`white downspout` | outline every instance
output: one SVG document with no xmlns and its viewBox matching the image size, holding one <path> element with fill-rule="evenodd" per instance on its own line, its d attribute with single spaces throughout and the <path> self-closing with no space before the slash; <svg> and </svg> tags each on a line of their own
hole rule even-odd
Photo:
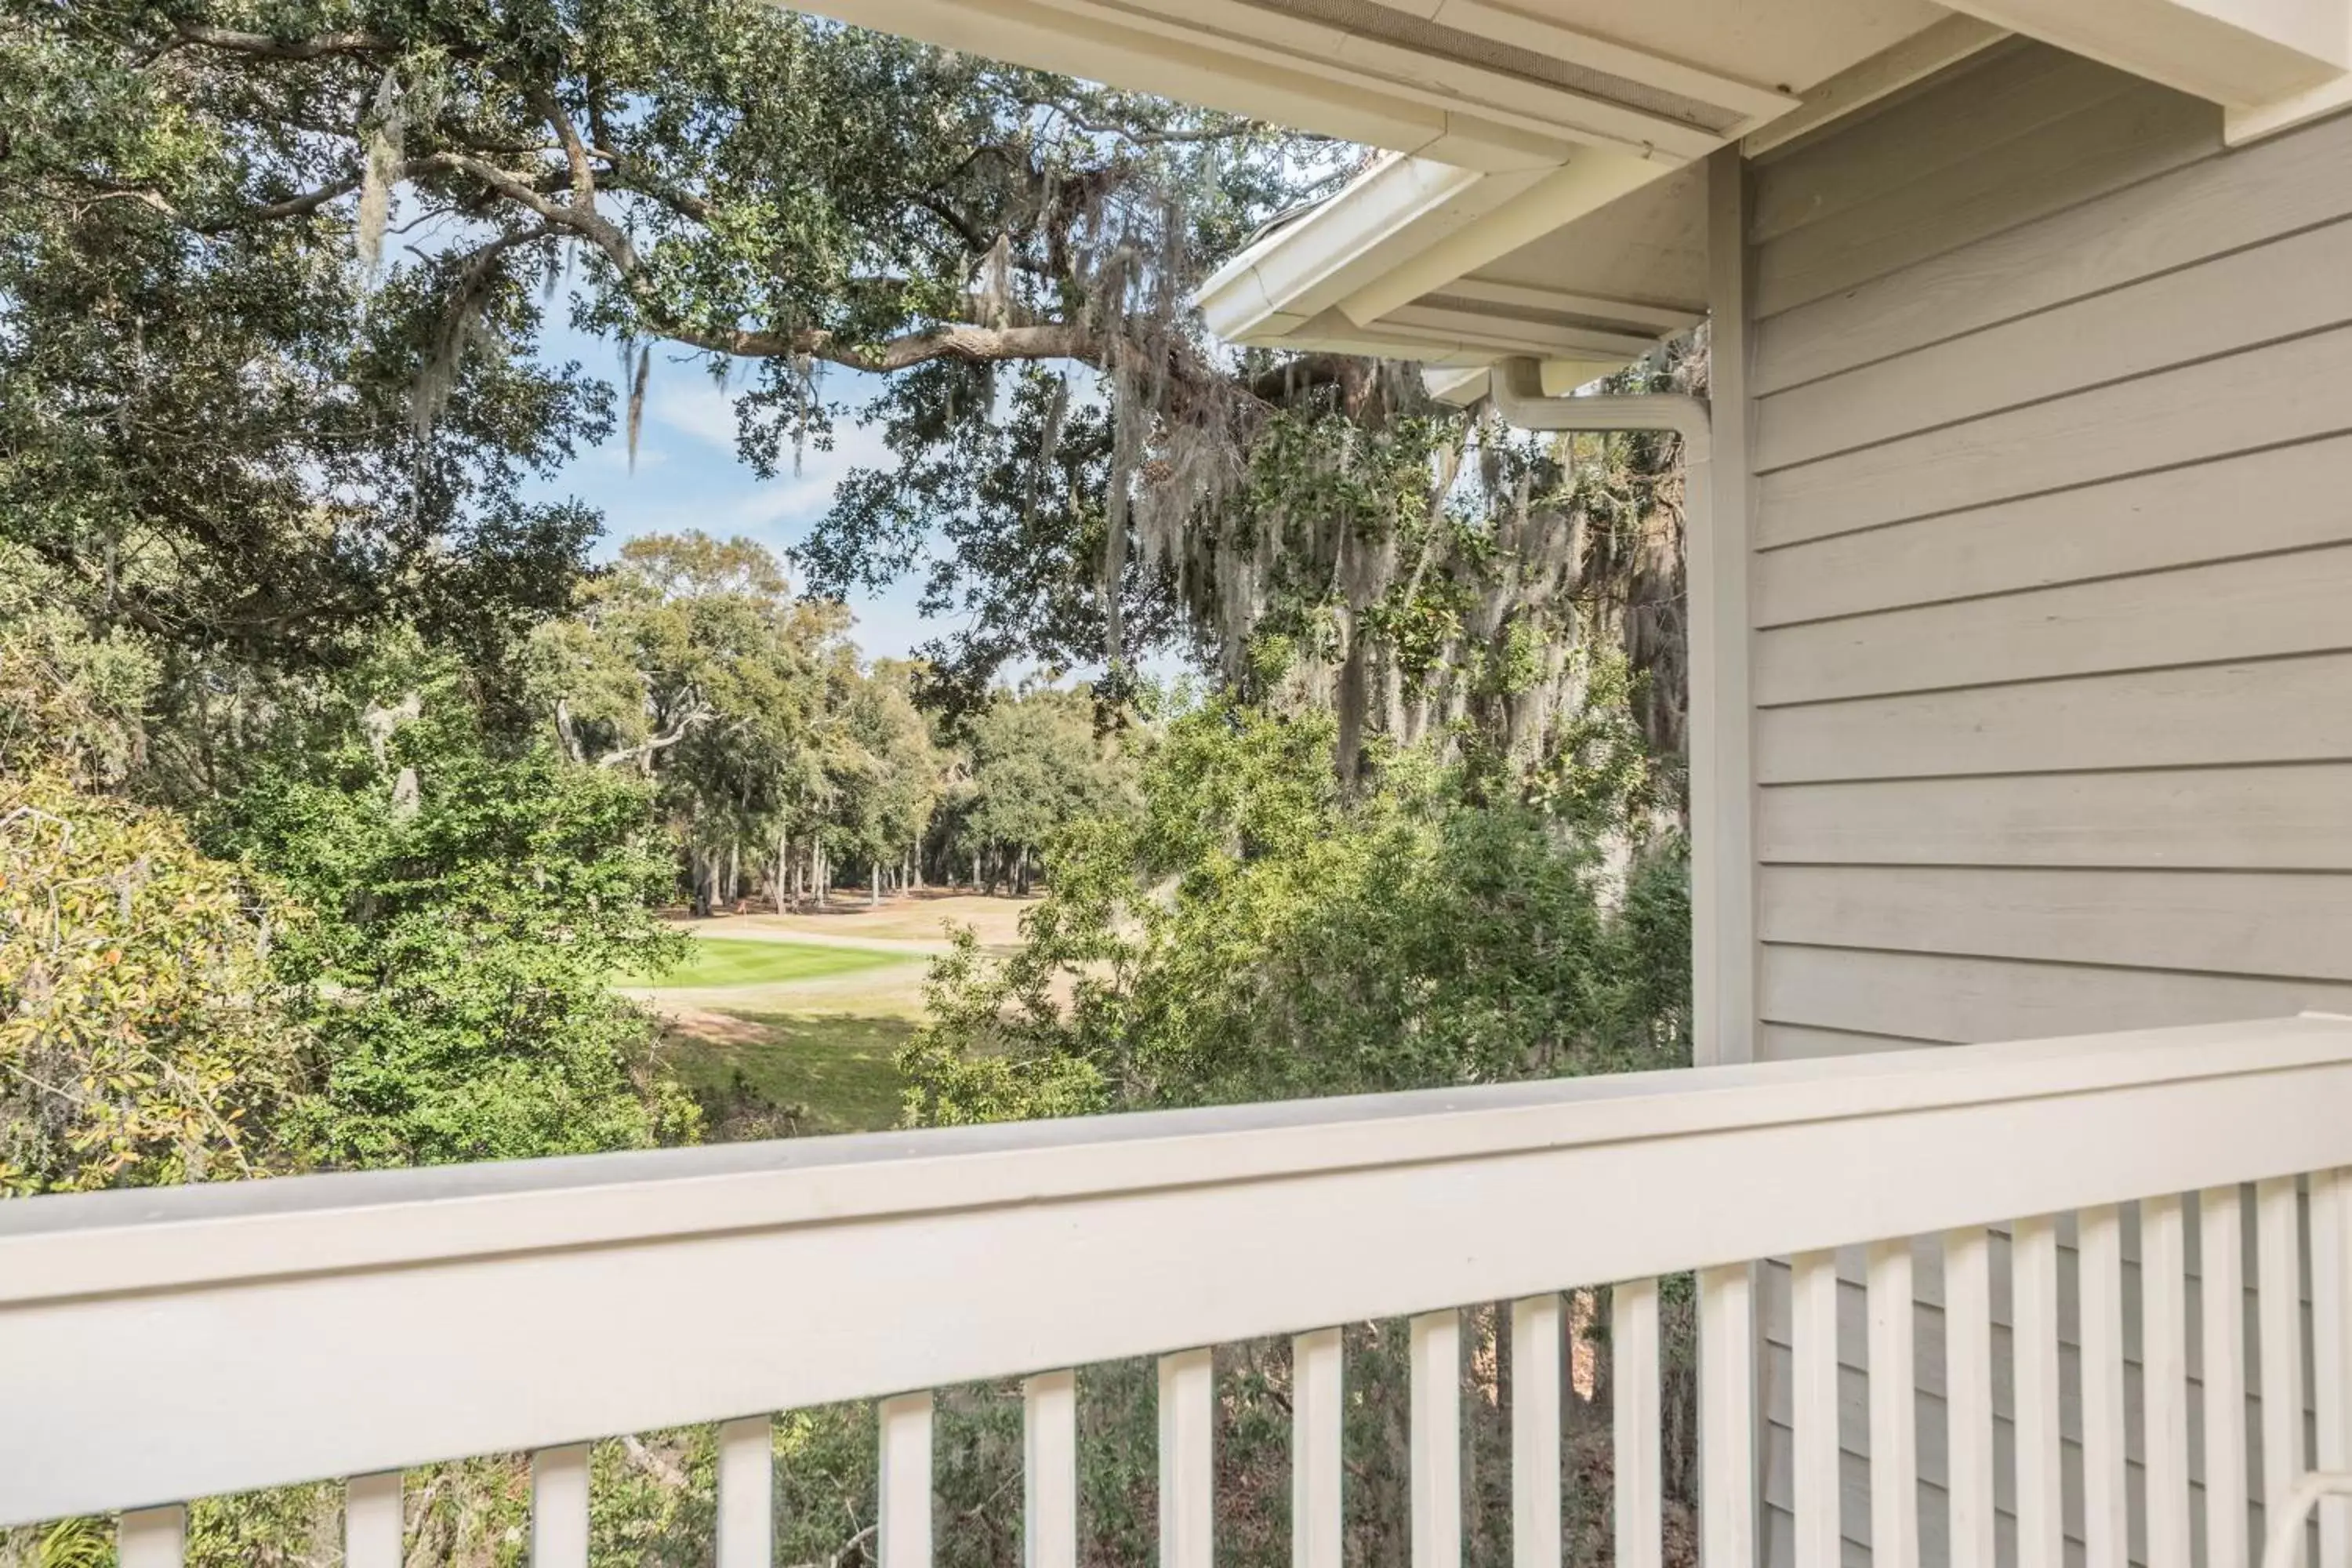
<svg viewBox="0 0 2352 1568">
<path fill-rule="evenodd" d="M 1722 1005 L 1715 985 L 1725 958 L 1716 922 L 1706 915 L 1713 884 L 1701 858 L 1714 850 L 1715 824 L 1710 794 L 1701 774 L 1702 748 L 1714 744 L 1702 731 L 1715 710 L 1702 692 L 1702 637 L 1710 635 L 1698 622 L 1700 603 L 1710 601 L 1705 587 L 1706 562 L 1713 559 L 1712 409 L 1706 399 L 1685 394 L 1610 394 L 1548 395 L 1542 391 L 1539 362 L 1530 358 L 1513 358 L 1494 365 L 1488 393 L 1501 419 L 1519 429 L 1550 432 L 1671 431 L 1682 437 L 1685 482 L 1684 513 L 1686 562 L 1693 597 L 1688 635 L 1691 640 L 1688 750 L 1691 770 L 1689 835 L 1693 851 L 1694 1052 L 1699 1065 L 1722 1058 L 1707 1055 L 1707 1043 L 1718 1034 Z M 1729 842 L 1744 847 L 1746 837 Z"/>
<path fill-rule="evenodd" d="M 1710 462 L 1712 439 L 1711 412 L 1706 400 L 1687 394 L 1599 394 L 1554 396 L 1542 393 L 1539 363 L 1532 358 L 1512 358 L 1496 363 L 1490 374 L 1490 395 L 1500 416 L 1510 426 L 1530 431 L 1562 432 L 1671 431 L 1683 437 L 1685 468 L 1699 468 Z M 1700 475 L 1690 474 L 1686 510 L 1697 503 L 1703 488 Z M 1687 525 L 1695 530 L 1706 522 L 1704 516 L 1689 516 Z"/>
</svg>

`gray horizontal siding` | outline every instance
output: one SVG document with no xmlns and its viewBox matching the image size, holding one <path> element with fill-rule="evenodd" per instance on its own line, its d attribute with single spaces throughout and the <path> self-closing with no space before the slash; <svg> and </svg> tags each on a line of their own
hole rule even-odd
<svg viewBox="0 0 2352 1568">
<path fill-rule="evenodd" d="M 2224 153 L 2214 109 L 2037 44 L 1991 49 L 1840 133 L 1815 137 L 1752 170 L 1752 561 L 1758 1055 L 1784 1059 L 2352 1007 L 2352 115 Z M 1939 1255 L 1922 1247 L 1917 1332 L 1923 1557 L 1948 1560 Z M 1777 1267 L 1762 1281 L 1768 1562 L 1790 1561 L 1787 1279 Z M 1867 1561 L 1870 1527 L 1863 1292 L 1841 1291 L 1842 1439 L 1848 1560 Z M 2015 1561 L 2008 1380 L 1995 1378 L 2002 1559 Z M 2063 1378 L 2070 1536 L 2079 1526 L 2078 1378 L 2070 1347 Z M 2008 1365 L 2005 1246 L 1996 1245 L 1996 1369 Z M 2137 1346 L 2130 1347 L 2135 1550 L 2140 1527 Z"/>
</svg>

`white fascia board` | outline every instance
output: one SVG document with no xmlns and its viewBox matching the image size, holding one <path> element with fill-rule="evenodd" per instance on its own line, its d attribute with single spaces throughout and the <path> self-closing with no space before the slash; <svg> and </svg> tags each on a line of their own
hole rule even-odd
<svg viewBox="0 0 2352 1568">
<path fill-rule="evenodd" d="M 1953 0 L 1953 8 L 2225 106 L 2254 110 L 2323 89 L 2352 69 L 2352 5 L 2346 0 Z"/>
<path fill-rule="evenodd" d="M 1255 343 L 1280 336 L 1420 251 L 1475 221 L 1540 178 L 1540 174 L 1486 174 L 1426 159 L 1390 156 L 1355 181 L 1336 197 L 1264 237 L 1221 268 L 1197 290 L 1196 300 L 1211 331 L 1230 342 Z"/>
<path fill-rule="evenodd" d="M 1681 167 L 1680 163 L 1662 157 L 1643 157 L 1607 149 L 1583 147 L 1545 177 L 1498 205 L 1475 223 L 1466 225 L 1338 302 L 1341 311 L 1359 325 L 1371 322 L 1562 226 Z M 1595 235 L 1593 244 L 1607 245 L 1606 235 Z"/>
<path fill-rule="evenodd" d="M 2225 142 L 2234 146 L 2281 132 L 2352 106 L 2352 74 L 2347 74 L 2310 91 L 2252 109 L 2231 108 L 2224 112 Z"/>
<path fill-rule="evenodd" d="M 1313 213 L 1269 235 L 1212 277 L 1196 297 L 1212 330 L 1225 339 L 1265 346 L 1387 355 L 1436 363 L 1482 363 L 1498 353 L 1583 355 L 1625 349 L 1621 364 L 1648 349 L 1628 335 L 1417 304 L 1426 296 L 1454 287 L 1467 273 L 1679 167 L 1672 161 L 1588 147 L 1538 178 L 1488 175 L 1460 181 L 1420 160 L 1391 159 Z M 1690 323 L 1688 313 L 1630 304 L 1612 318 L 1671 332 Z M 1398 311 L 1420 311 L 1411 320 L 1392 319 Z M 1559 308 L 1549 294 L 1538 308 Z"/>
<path fill-rule="evenodd" d="M 1490 368 L 1484 366 L 1440 369 L 1425 367 L 1422 373 L 1424 388 L 1434 400 L 1463 407 L 1470 406 L 1487 395 L 1491 376 Z"/>
<path fill-rule="evenodd" d="M 1370 331 L 1309 327 L 1285 340 L 1277 346 L 1297 352 L 1382 358 L 1413 362 L 1427 370 L 1482 368 L 1508 354 L 1494 346 L 1436 340 L 1375 329 Z"/>
<path fill-rule="evenodd" d="M 1380 357 L 1413 362 L 1423 367 L 1425 381 L 1433 374 L 1484 370 L 1498 362 L 1534 355 L 1539 356 L 1547 384 L 1572 389 L 1622 369 L 1642 356 L 1634 353 L 1549 351 L 1529 342 L 1508 323 L 1497 323 L 1497 331 L 1451 333 L 1381 322 L 1366 329 L 1352 329 L 1343 322 L 1309 324 L 1281 345 L 1297 351 Z"/>
</svg>

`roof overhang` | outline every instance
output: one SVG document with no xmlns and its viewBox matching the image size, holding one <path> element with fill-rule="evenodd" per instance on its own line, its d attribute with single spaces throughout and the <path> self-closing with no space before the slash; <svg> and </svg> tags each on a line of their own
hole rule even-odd
<svg viewBox="0 0 2352 1568">
<path fill-rule="evenodd" d="M 2233 141 L 2265 133 L 2352 103 L 2352 0 L 816 0 L 803 8 L 943 46 L 1291 125 L 1391 153 L 1329 201 L 1276 226 L 1207 282 L 1199 299 L 1212 330 L 1239 343 L 1420 359 L 1468 396 L 1481 367 L 1505 357 L 1541 357 L 1552 380 L 1620 366 L 1706 314 L 1703 190 L 1695 163 L 1734 143 L 1754 153 L 1818 129 L 2016 31 L 2223 104 Z"/>
</svg>

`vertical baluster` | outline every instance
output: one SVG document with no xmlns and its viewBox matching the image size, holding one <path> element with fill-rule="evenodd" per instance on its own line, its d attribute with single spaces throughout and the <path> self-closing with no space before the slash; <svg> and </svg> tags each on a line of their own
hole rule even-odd
<svg viewBox="0 0 2352 1568">
<path fill-rule="evenodd" d="M 1555 1293 L 1517 1300 L 1511 1308 L 1513 1557 L 1515 1568 L 1560 1568 L 1562 1549 L 1560 1469 L 1561 1449 L 1562 1316 L 1560 1297 Z"/>
<path fill-rule="evenodd" d="M 1458 1568 L 1461 1548 L 1460 1479 L 1460 1312 L 1450 1310 L 1413 1317 L 1410 1323 L 1411 1398 L 1410 1447 L 1412 1540 L 1411 1568 Z"/>
<path fill-rule="evenodd" d="M 717 1568 L 771 1568 L 773 1553 L 773 1426 L 772 1417 L 764 1415 L 725 1422 L 719 1430 L 717 1474 Z"/>
<path fill-rule="evenodd" d="M 2122 1221 L 2116 1205 L 2101 1205 L 2081 1211 L 2078 1221 L 2078 1247 L 2085 1561 L 2086 1568 L 2127 1568 L 2127 1511 L 2122 1278 Z"/>
<path fill-rule="evenodd" d="M 1612 1292 L 1612 1384 L 1613 1405 L 1614 1561 L 1617 1568 L 1661 1568 L 1663 1553 L 1662 1518 L 1663 1511 L 1659 1298 L 1657 1280 L 1644 1279 L 1616 1284 Z"/>
<path fill-rule="evenodd" d="M 1341 1568 L 1344 1552 L 1342 1503 L 1344 1356 L 1341 1331 L 1332 1328 L 1300 1334 L 1294 1339 L 1293 1568 Z"/>
<path fill-rule="evenodd" d="M 1074 1372 L 1065 1370 L 1034 1375 L 1024 1381 L 1024 1538 L 1025 1568 L 1076 1568 L 1077 1475 L 1076 1383 Z"/>
<path fill-rule="evenodd" d="M 879 1451 L 877 1513 L 877 1557 L 879 1568 L 929 1568 L 933 1552 L 933 1396 L 928 1390 L 887 1398 L 878 1405 Z"/>
<path fill-rule="evenodd" d="M 2345 1377 L 2352 1374 L 2345 1352 L 2345 1268 L 2352 1264 L 2345 1241 L 2345 1223 L 2352 1219 L 2352 1179 L 2347 1171 L 2315 1171 L 2309 1183 L 2312 1189 L 2312 1401 L 2316 1417 L 2311 1469 L 2343 1469 L 2352 1463 L 2352 1433 L 2344 1428 L 2352 1415 L 2345 1406 Z M 2352 1568 L 2352 1501 L 2333 1496 L 2319 1500 L 2319 1560 L 2329 1568 Z"/>
<path fill-rule="evenodd" d="M 1992 1398 L 1990 1237 L 1983 1227 L 1970 1227 L 1950 1231 L 1944 1237 L 1946 1369 L 1951 1563 L 1954 1568 L 1992 1568 L 1995 1559 L 1994 1417 Z"/>
<path fill-rule="evenodd" d="M 2277 1510 L 2305 1471 L 2302 1439 L 2301 1290 L 2296 1182 L 2292 1176 L 2261 1181 L 2256 1187 L 2259 1354 L 2263 1455 L 2262 1493 L 2267 1510 Z M 2302 1538 L 2298 1537 L 2293 1563 L 2303 1562 Z"/>
<path fill-rule="evenodd" d="M 1749 1264 L 1738 1264 L 1703 1269 L 1698 1273 L 1699 1364 L 1700 1563 L 1703 1568 L 1747 1568 L 1756 1561 L 1754 1472 L 1753 1295 Z"/>
<path fill-rule="evenodd" d="M 2141 1283 L 2147 1568 L 2190 1568 L 2191 1542 L 2186 1300 L 2186 1242 L 2183 1207 L 2177 1194 L 2149 1198 L 2141 1203 Z"/>
<path fill-rule="evenodd" d="M 590 1447 L 585 1443 L 539 1450 L 531 1455 L 531 1568 L 586 1568 L 589 1559 L 589 1503 Z"/>
<path fill-rule="evenodd" d="M 2055 1222 L 2045 1215 L 2017 1221 L 2011 1233 L 2019 1568 L 2063 1568 L 2065 1559 L 2062 1488 L 2059 1334 L 2058 1248 Z"/>
<path fill-rule="evenodd" d="M 2352 1193 L 2347 1193 L 2344 1173 L 2332 1171 L 2313 1173 L 2308 1179 L 2313 1349 L 2313 1383 L 2315 1419 L 2313 1468 L 2342 1472 L 2352 1454 L 2347 1446 L 2347 1376 L 2345 1269 L 2347 1263 L 2344 1227 L 2347 1208 L 2352 1208 Z M 2317 1504 L 2319 1562 L 2327 1568 L 2347 1568 L 2347 1546 L 2352 1546 L 2352 1531 L 2347 1531 L 2347 1499 L 2329 1495 Z"/>
<path fill-rule="evenodd" d="M 1213 1363 L 1211 1350 L 1200 1349 L 1163 1356 L 1159 1363 L 1160 1510 L 1160 1568 L 1213 1568 L 1214 1496 L 1213 1491 L 1214 1430 Z"/>
<path fill-rule="evenodd" d="M 2241 1189 L 2234 1185 L 2210 1189 L 2199 1195 L 2205 1479 L 2207 1507 L 2207 1568 L 2247 1568 L 2249 1558 L 2248 1450 L 2244 1405 L 2246 1382 Z"/>
<path fill-rule="evenodd" d="M 1839 1285 L 1835 1253 L 1824 1250 L 1799 1255 L 1791 1260 L 1792 1351 L 1792 1427 L 1794 1554 L 1796 1568 L 1838 1568 L 1842 1559 L 1839 1391 L 1838 1301 Z"/>
<path fill-rule="evenodd" d="M 1874 1568 L 1916 1568 L 1919 1555 L 1913 1264 L 1911 1243 L 1906 1238 L 1875 1242 L 1868 1250 L 1867 1278 L 1872 1554 Z"/>
<path fill-rule="evenodd" d="M 122 1513 L 118 1525 L 119 1568 L 181 1568 L 184 1554 L 185 1510 L 176 1505 Z"/>
<path fill-rule="evenodd" d="M 352 1478 L 346 1483 L 344 1568 L 402 1568 L 404 1558 L 403 1473 L 396 1470 Z"/>
</svg>

